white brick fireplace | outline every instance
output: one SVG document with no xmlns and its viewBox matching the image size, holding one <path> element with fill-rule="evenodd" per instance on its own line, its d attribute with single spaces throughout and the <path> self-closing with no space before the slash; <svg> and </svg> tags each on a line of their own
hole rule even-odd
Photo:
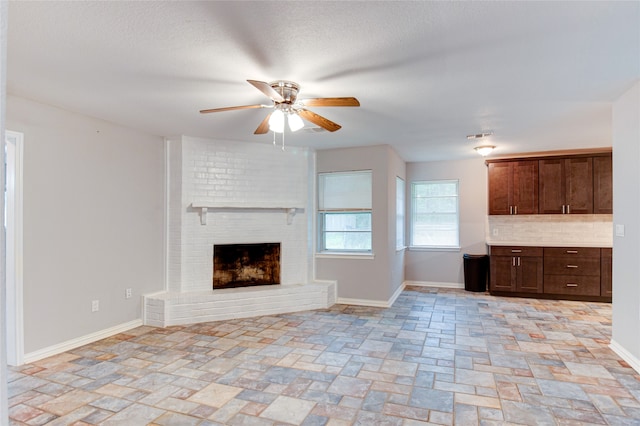
<svg viewBox="0 0 640 426">
<path fill-rule="evenodd" d="M 335 283 L 314 282 L 312 276 L 312 225 L 313 203 L 308 194 L 312 194 L 314 169 L 313 152 L 303 148 L 289 147 L 284 151 L 269 144 L 218 141 L 181 137 L 167 141 L 167 275 L 166 291 L 144 296 L 144 320 L 147 325 L 166 326 L 313 309 L 326 308 L 336 302 Z M 213 244 L 268 243 L 281 243 L 281 285 L 212 290 Z"/>
</svg>

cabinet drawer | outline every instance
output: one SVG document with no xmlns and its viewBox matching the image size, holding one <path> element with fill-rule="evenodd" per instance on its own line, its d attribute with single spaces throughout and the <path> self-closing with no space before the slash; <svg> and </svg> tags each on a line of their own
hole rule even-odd
<svg viewBox="0 0 640 426">
<path fill-rule="evenodd" d="M 584 257 L 550 257 L 544 256 L 544 271 L 545 275 L 549 274 L 556 275 L 593 276 L 600 276 L 600 258 Z"/>
<path fill-rule="evenodd" d="M 513 246 L 491 246 L 490 251 L 491 256 L 519 256 L 528 257 L 532 256 L 539 257 L 543 256 L 543 247 Z"/>
<path fill-rule="evenodd" d="M 600 295 L 600 276 L 582 276 L 560 275 L 544 275 L 544 293 L 554 294 L 573 295 L 598 296 Z"/>
<path fill-rule="evenodd" d="M 544 255 L 549 256 L 586 257 L 600 258 L 600 248 L 569 247 L 544 247 Z"/>
<path fill-rule="evenodd" d="M 612 248 L 602 248 L 601 250 L 601 254 L 602 258 L 612 258 Z"/>
</svg>

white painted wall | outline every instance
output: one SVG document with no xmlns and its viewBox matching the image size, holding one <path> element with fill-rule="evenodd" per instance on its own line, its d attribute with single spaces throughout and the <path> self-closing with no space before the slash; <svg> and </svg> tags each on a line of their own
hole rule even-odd
<svg viewBox="0 0 640 426">
<path fill-rule="evenodd" d="M 640 81 L 636 84 L 615 102 L 613 108 L 613 160 L 614 202 L 613 225 L 624 225 L 624 236 L 613 235 L 613 315 L 612 348 L 640 372 L 640 217 L 640 151 Z"/>
<path fill-rule="evenodd" d="M 405 280 L 410 281 L 433 283 L 444 283 L 452 285 L 460 285 L 464 284 L 463 263 L 463 254 L 487 254 L 487 248 L 485 242 L 485 230 L 487 214 L 487 168 L 483 158 L 479 157 L 471 160 L 407 163 L 407 229 L 409 229 L 410 212 L 411 182 L 430 180 L 459 180 L 460 240 L 460 251 L 432 251 L 408 250 L 405 259 Z M 406 243 L 410 244 L 409 234 Z"/>
<path fill-rule="evenodd" d="M 7 100 L 7 128 L 24 133 L 24 307 L 25 353 L 29 353 L 136 320 L 141 318 L 141 294 L 162 290 L 164 281 L 163 255 L 164 209 L 164 144 L 162 139 L 117 126 L 107 122 L 10 95 Z M 91 313 L 91 300 L 100 300 L 100 311 Z M 125 288 L 133 288 L 133 298 L 125 299 Z"/>
<path fill-rule="evenodd" d="M 372 170 L 372 246 L 374 259 L 360 259 L 348 256 L 337 258 L 316 257 L 316 278 L 326 280 L 336 280 L 338 284 L 338 298 L 373 302 L 387 303 L 402 283 L 402 271 L 403 253 L 396 254 L 395 239 L 395 179 L 397 175 L 404 179 L 404 163 L 390 146 L 380 145 L 381 146 L 324 150 L 317 151 L 316 173 L 358 170 Z"/>
</svg>

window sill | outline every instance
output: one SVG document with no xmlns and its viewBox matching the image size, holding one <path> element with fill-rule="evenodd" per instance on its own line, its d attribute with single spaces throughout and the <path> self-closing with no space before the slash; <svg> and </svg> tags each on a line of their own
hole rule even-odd
<svg viewBox="0 0 640 426">
<path fill-rule="evenodd" d="M 406 250 L 408 248 L 405 246 L 401 246 L 403 247 L 396 247 L 396 253 L 402 252 Z"/>
<path fill-rule="evenodd" d="M 460 252 L 461 248 L 459 246 L 453 247 L 449 246 L 445 247 L 441 247 L 433 246 L 429 247 L 421 246 L 411 246 L 410 248 L 409 246 L 409 251 L 417 251 L 440 252 Z"/>
<path fill-rule="evenodd" d="M 338 252 L 322 252 L 315 254 L 315 258 L 324 259 L 342 259 L 349 258 L 347 259 L 367 260 L 371 260 L 375 258 L 374 254 L 369 252 L 365 253 Z"/>
</svg>

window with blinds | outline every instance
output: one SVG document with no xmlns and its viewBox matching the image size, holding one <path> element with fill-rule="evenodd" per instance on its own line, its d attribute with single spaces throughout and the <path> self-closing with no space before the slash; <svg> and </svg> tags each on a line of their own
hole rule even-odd
<svg viewBox="0 0 640 426">
<path fill-rule="evenodd" d="M 318 177 L 318 239 L 320 252 L 372 252 L 372 229 L 371 225 L 372 207 L 372 175 L 371 170 L 363 171 L 320 173 Z"/>
<path fill-rule="evenodd" d="M 440 248 L 459 248 L 458 180 L 440 180 L 434 181 L 413 182 L 411 186 L 411 243 L 411 247 Z"/>
</svg>

